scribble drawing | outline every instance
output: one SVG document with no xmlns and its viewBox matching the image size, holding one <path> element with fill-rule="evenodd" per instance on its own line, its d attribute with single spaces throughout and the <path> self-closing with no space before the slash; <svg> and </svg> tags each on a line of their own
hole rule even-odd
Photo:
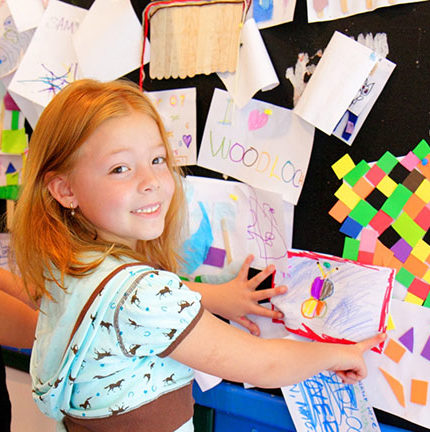
<svg viewBox="0 0 430 432">
<path fill-rule="evenodd" d="M 249 201 L 249 206 L 251 218 L 251 222 L 247 227 L 248 238 L 256 241 L 259 252 L 259 257 L 265 260 L 267 265 L 269 259 L 276 260 L 284 258 L 287 254 L 287 245 L 279 225 L 275 211 L 270 205 L 269 203 L 259 201 L 255 194 L 250 196 Z"/>
<path fill-rule="evenodd" d="M 336 267 L 330 269 L 331 265 L 329 262 L 324 262 L 322 267 L 318 260 L 317 265 L 321 273 L 322 277 L 318 276 L 313 280 L 310 291 L 310 298 L 306 300 L 302 303 L 301 310 L 303 317 L 310 319 L 317 317 L 323 317 L 327 311 L 327 303 L 324 301 L 334 293 L 334 283 L 327 277 L 339 268 Z"/>
<path fill-rule="evenodd" d="M 20 82 L 31 82 L 40 83 L 43 87 L 39 92 L 45 92 L 49 93 L 53 96 L 55 95 L 67 85 L 74 81 L 76 79 L 78 64 L 76 63 L 72 63 L 63 74 L 58 75 L 53 71 L 43 64 L 41 65 L 43 69 L 45 69 L 46 73 L 45 75 L 39 76 L 39 78 L 32 80 L 20 80 Z"/>
<path fill-rule="evenodd" d="M 361 431 L 363 426 L 360 417 L 358 402 L 355 391 L 354 386 L 342 383 L 334 372 L 323 372 L 293 387 L 293 392 L 300 393 L 304 402 L 298 402 L 300 413 L 310 428 L 309 430 L 320 432 L 345 430 L 346 425 L 350 431 Z"/>
<path fill-rule="evenodd" d="M 367 77 L 364 83 L 359 90 L 358 93 L 351 103 L 350 107 L 351 106 L 367 97 L 371 92 L 375 84 L 374 82 L 369 82 L 368 78 Z"/>
</svg>

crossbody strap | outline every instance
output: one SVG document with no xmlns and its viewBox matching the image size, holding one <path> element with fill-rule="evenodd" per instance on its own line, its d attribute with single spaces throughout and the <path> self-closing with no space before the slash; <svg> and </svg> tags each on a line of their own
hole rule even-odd
<svg viewBox="0 0 430 432">
<path fill-rule="evenodd" d="M 141 265 L 145 264 L 141 262 L 133 262 L 131 263 L 127 263 L 120 266 L 106 276 L 96 288 L 88 299 L 81 311 L 76 321 L 70 336 L 67 346 L 69 346 L 70 343 L 77 330 L 81 324 L 88 310 L 93 302 L 97 296 L 104 288 L 109 281 L 117 274 L 125 268 L 132 266 Z"/>
</svg>

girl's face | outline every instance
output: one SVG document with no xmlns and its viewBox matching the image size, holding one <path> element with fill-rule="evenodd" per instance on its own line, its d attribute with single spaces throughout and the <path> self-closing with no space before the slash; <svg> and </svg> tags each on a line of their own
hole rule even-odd
<svg viewBox="0 0 430 432">
<path fill-rule="evenodd" d="M 98 127 L 95 131 L 83 144 L 79 150 L 77 160 L 69 177 L 69 184 L 74 196 L 74 206 L 79 208 L 83 215 L 95 225 L 99 236 L 104 240 L 121 243 L 135 249 L 137 240 L 150 240 L 159 237 L 164 229 L 165 218 L 175 189 L 174 180 L 166 162 L 166 152 L 157 123 L 150 116 L 137 112 L 133 112 L 126 117 L 110 119 Z"/>
</svg>

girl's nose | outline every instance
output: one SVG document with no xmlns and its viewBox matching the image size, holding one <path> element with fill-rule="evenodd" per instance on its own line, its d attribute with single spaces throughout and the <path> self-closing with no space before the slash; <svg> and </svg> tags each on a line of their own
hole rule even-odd
<svg viewBox="0 0 430 432">
<path fill-rule="evenodd" d="M 158 190 L 161 187 L 157 178 L 153 173 L 148 173 L 148 172 L 143 175 L 138 184 L 138 191 L 142 193 L 147 192 L 154 191 Z"/>
</svg>

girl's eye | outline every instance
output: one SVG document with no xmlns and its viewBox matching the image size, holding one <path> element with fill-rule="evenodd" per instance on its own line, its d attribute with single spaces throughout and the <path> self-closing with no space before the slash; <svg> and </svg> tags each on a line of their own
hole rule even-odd
<svg viewBox="0 0 430 432">
<path fill-rule="evenodd" d="M 118 166 L 112 169 L 110 173 L 115 174 L 123 173 L 129 170 L 130 169 L 126 166 L 122 165 L 123 166 Z"/>
<path fill-rule="evenodd" d="M 162 164 L 166 162 L 166 157 L 162 156 L 159 156 L 159 157 L 154 158 L 152 163 L 155 164 Z"/>
</svg>

